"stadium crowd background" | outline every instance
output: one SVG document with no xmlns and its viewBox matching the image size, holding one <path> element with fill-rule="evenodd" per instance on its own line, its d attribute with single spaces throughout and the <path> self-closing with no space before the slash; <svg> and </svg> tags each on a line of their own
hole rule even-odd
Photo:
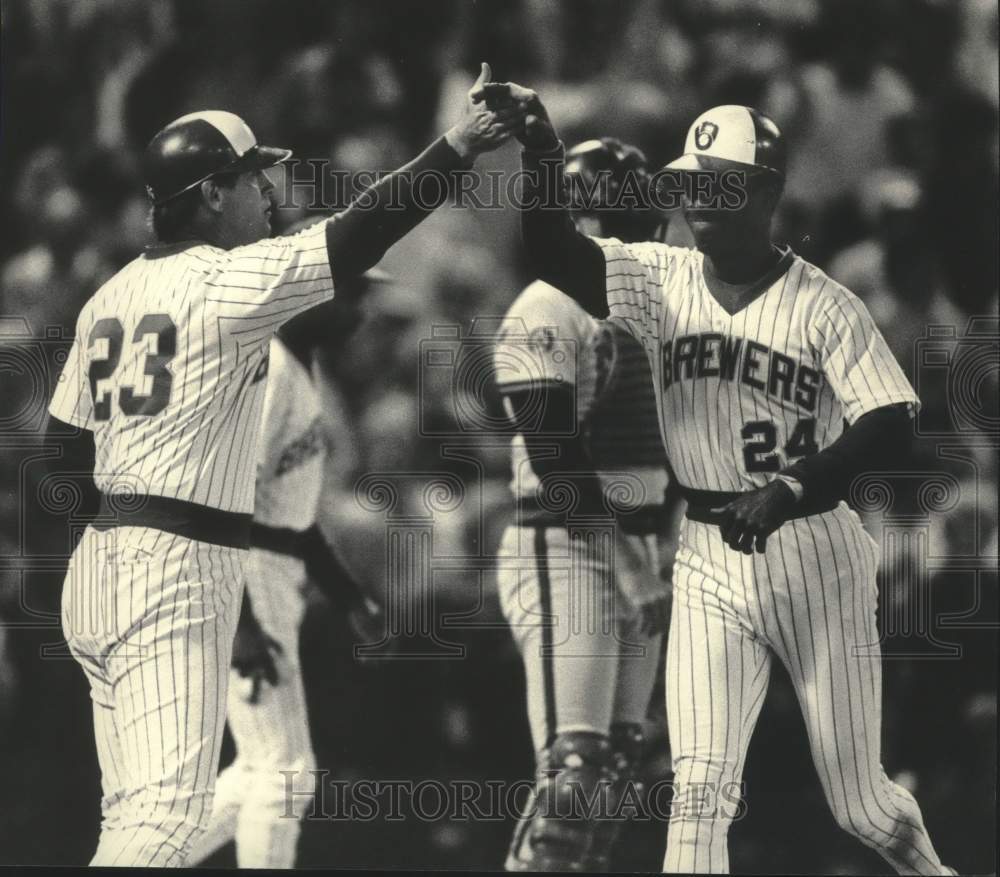
<svg viewBox="0 0 1000 877">
<path fill-rule="evenodd" d="M 156 128 L 184 112 L 209 106 L 241 113 L 260 137 L 344 170 L 391 170 L 444 128 L 483 59 L 498 76 L 538 88 L 566 142 L 608 133 L 639 144 L 658 166 L 678 154 L 688 122 L 704 107 L 745 102 L 772 114 L 790 139 L 792 162 L 779 224 L 781 237 L 863 298 L 939 421 L 955 404 L 940 373 L 918 375 L 917 342 L 931 323 L 965 329 L 968 317 L 997 311 L 997 8 L 988 0 L 676 0 L 481 0 L 474 2 L 198 0 L 12 0 L 3 4 L 2 237 L 0 244 L 3 316 L 22 318 L 36 340 L 51 326 L 71 333 L 78 310 L 95 288 L 147 242 L 146 206 L 136 156 Z M 434 521 L 434 555 L 489 557 L 509 512 L 504 436 L 465 433 L 466 461 L 443 459 L 441 433 L 458 428 L 452 376 L 428 373 L 421 352 L 435 328 L 501 314 L 526 281 L 514 210 L 443 209 L 392 251 L 383 264 L 395 280 L 368 290 L 358 330 L 327 345 L 321 356 L 335 459 L 325 510 L 360 578 L 376 589 L 383 580 L 385 517 L 355 503 L 351 487 L 363 473 L 454 472 L 468 485 L 464 499 Z M 887 640 L 884 759 L 888 771 L 915 791 L 943 859 L 966 873 L 996 871 L 996 366 L 977 389 L 988 420 L 951 426 L 952 435 L 922 438 L 916 469 L 950 473 L 960 486 L 948 511 L 928 513 L 932 568 L 926 575 L 933 612 L 971 610 L 963 625 L 931 632 L 963 649 L 958 659 L 901 658 L 903 651 L 936 649 L 927 637 L 897 635 Z M 447 632 L 467 649 L 462 660 L 355 662 L 351 629 L 317 598 L 305 630 L 303 648 L 318 761 L 336 779 L 516 780 L 529 776 L 531 759 L 518 657 L 499 620 L 488 572 L 444 573 L 433 584 L 441 612 L 467 607 L 483 585 L 482 625 Z M 0 864 L 72 864 L 87 861 L 97 833 L 99 786 L 85 682 L 74 662 L 41 650 L 58 642 L 59 569 L 22 576 L 24 542 L 35 512 L 20 475 L 31 437 L 4 427 L 0 452 L 0 557 Z M 887 873 L 884 863 L 837 832 L 824 805 L 791 689 L 778 673 L 757 729 L 745 777 L 750 806 L 732 833 L 732 865 L 739 872 Z M 368 821 L 316 820 L 303 833 L 301 864 L 498 868 L 512 823 L 379 818 Z M 4 406 L 30 406 L 30 382 L 7 352 L 25 339 L 0 338 Z M 634 867 L 658 868 L 665 827 L 637 826 Z M 309 214 L 305 188 L 283 198 L 281 228 Z M 514 145 L 479 161 L 483 168 L 517 168 Z M 974 575 L 962 570 L 992 557 L 976 609 Z M 420 478 L 402 487 L 402 506 L 420 511 Z M 882 603 L 904 605 L 906 589 L 883 586 Z M 942 443 L 966 449 L 943 460 Z M 669 233 L 684 239 L 679 219 Z"/>
</svg>

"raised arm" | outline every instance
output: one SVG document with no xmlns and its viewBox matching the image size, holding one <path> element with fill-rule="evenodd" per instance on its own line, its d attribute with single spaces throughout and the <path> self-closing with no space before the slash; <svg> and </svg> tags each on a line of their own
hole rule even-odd
<svg viewBox="0 0 1000 877">
<path fill-rule="evenodd" d="M 539 278 L 562 290 L 594 316 L 604 319 L 609 313 L 606 292 L 604 254 L 596 242 L 576 229 L 568 210 L 564 172 L 564 148 L 537 93 L 514 83 L 489 83 L 484 88 L 487 104 L 498 112 L 515 110 L 523 114 L 524 126 L 518 128 L 516 135 L 523 145 L 521 200 L 523 241 L 530 265 Z"/>
<path fill-rule="evenodd" d="M 489 65 L 483 64 L 480 76 L 467 95 L 460 120 L 415 159 L 367 188 L 347 210 L 295 234 L 271 238 L 216 254 L 206 273 L 207 298 L 240 334 L 241 343 L 249 345 L 269 337 L 276 328 L 301 313 L 333 297 L 335 287 L 362 274 L 380 260 L 388 249 L 450 197 L 460 172 L 470 168 L 476 157 L 505 143 L 523 123 L 524 111 L 513 105 L 494 110 L 487 108 L 482 87 L 490 75 Z"/>
<path fill-rule="evenodd" d="M 478 155 L 492 150 L 508 140 L 523 125 L 524 110 L 512 103 L 493 109 L 486 105 L 484 87 L 491 75 L 489 65 L 484 63 L 479 77 L 468 93 L 459 122 L 413 160 L 367 189 L 354 204 L 328 224 L 327 238 L 332 272 L 335 279 L 359 275 L 376 264 L 390 247 L 451 196 L 456 174 L 471 167 Z"/>
<path fill-rule="evenodd" d="M 605 281 L 605 258 L 603 252 L 593 239 L 578 231 L 566 206 L 563 145 L 560 141 L 555 147 L 545 152 L 526 148 L 522 154 L 522 236 L 529 263 L 540 278 L 563 290 L 593 316 L 604 319 L 609 313 Z"/>
</svg>

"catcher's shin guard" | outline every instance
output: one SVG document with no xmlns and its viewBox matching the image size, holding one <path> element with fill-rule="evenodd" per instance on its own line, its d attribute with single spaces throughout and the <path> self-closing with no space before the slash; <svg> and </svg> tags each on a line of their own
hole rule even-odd
<svg viewBox="0 0 1000 877">
<path fill-rule="evenodd" d="M 624 722 L 611 724 L 610 737 L 615 777 L 613 799 L 620 804 L 618 812 L 612 812 L 612 817 L 601 824 L 600 829 L 603 835 L 602 842 L 609 852 L 610 856 L 614 857 L 616 844 L 621 835 L 627 816 L 644 806 L 645 787 L 641 779 L 641 764 L 646 751 L 647 742 L 641 724 Z"/>
<path fill-rule="evenodd" d="M 640 766 L 646 750 L 646 739 L 641 725 L 637 723 L 622 723 L 613 723 L 610 730 L 610 742 L 614 758 L 615 770 L 622 793 L 628 783 L 634 783 L 636 791 L 641 793 L 643 788 L 640 778 Z"/>
<path fill-rule="evenodd" d="M 550 747 L 542 751 L 534 788 L 517 826 L 505 865 L 507 871 L 607 871 L 609 860 L 608 832 L 604 824 L 617 807 L 616 792 L 617 780 L 612 749 L 607 735 L 590 732 L 570 732 L 557 735 Z"/>
</svg>

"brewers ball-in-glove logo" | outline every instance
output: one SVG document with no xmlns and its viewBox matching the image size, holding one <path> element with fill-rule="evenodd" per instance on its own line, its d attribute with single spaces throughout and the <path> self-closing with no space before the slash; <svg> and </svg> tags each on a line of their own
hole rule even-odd
<svg viewBox="0 0 1000 877">
<path fill-rule="evenodd" d="M 698 127 L 695 132 L 695 144 L 699 150 L 706 150 L 710 148 L 714 142 L 718 134 L 719 128 L 715 123 L 708 121 L 704 121 Z"/>
<path fill-rule="evenodd" d="M 529 342 L 537 349 L 542 352 L 548 352 L 552 350 L 555 344 L 556 334 L 553 328 L 548 326 L 543 326 L 532 330 L 529 336 Z"/>
</svg>

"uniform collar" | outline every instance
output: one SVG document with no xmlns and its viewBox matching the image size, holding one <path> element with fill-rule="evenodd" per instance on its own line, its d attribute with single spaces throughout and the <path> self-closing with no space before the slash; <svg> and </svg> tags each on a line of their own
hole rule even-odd
<svg viewBox="0 0 1000 877">
<path fill-rule="evenodd" d="M 702 256 L 701 269 L 705 285 L 712 297 L 731 317 L 744 310 L 765 292 L 781 277 L 788 271 L 796 257 L 790 246 L 780 247 L 772 244 L 775 251 L 780 254 L 779 260 L 759 278 L 746 284 L 733 284 L 718 278 L 709 271 Z M 730 310 L 717 296 L 716 292 L 721 290 L 740 290 L 737 296 L 739 303 L 735 310 Z"/>
<path fill-rule="evenodd" d="M 188 240 L 169 243 L 157 243 L 148 245 L 144 248 L 143 257 L 149 259 L 153 259 L 176 254 L 196 246 L 203 246 L 207 243 L 202 240 L 192 239 Z"/>
</svg>

